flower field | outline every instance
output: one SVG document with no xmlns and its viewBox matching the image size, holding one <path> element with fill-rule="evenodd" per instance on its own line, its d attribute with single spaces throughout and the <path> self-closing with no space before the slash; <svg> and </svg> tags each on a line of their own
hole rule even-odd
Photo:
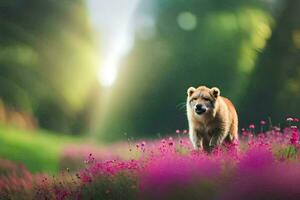
<svg viewBox="0 0 300 200">
<path fill-rule="evenodd" d="M 76 146 L 68 147 L 73 150 L 66 150 L 62 158 L 64 169 L 58 174 L 54 176 L 46 174 L 31 174 L 24 166 L 3 160 L 0 163 L 0 199 L 135 199 L 222 199 L 226 200 L 251 199 L 300 199 L 299 131 L 297 127 L 298 119 L 288 118 L 288 127 L 281 129 L 277 127 L 270 127 L 266 130 L 266 123 L 262 120 L 260 131 L 255 131 L 255 127 L 252 123 L 248 129 L 243 129 L 240 136 L 240 141 L 233 144 L 226 144 L 220 148 L 216 149 L 210 154 L 193 150 L 187 136 L 187 131 L 176 131 L 176 135 L 152 141 L 126 142 L 113 145 L 110 150 L 102 151 L 96 148 L 81 147 L 76 150 Z"/>
</svg>

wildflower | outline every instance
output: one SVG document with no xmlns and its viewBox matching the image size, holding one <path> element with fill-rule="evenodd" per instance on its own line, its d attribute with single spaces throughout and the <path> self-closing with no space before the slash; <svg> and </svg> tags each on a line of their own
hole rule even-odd
<svg viewBox="0 0 300 200">
<path fill-rule="evenodd" d="M 296 130 L 297 130 L 297 126 L 291 126 L 291 129 Z"/>
<path fill-rule="evenodd" d="M 244 131 L 242 131 L 242 135 L 245 137 L 246 137 L 250 134 L 248 132 Z"/>
<path fill-rule="evenodd" d="M 275 126 L 274 129 L 274 130 L 278 132 L 282 129 L 279 127 Z"/>
<path fill-rule="evenodd" d="M 251 129 L 255 129 L 255 125 L 254 124 L 250 124 L 249 127 Z"/>
<path fill-rule="evenodd" d="M 265 125 L 266 123 L 266 121 L 262 120 L 260 122 L 261 125 Z"/>
<path fill-rule="evenodd" d="M 65 199 L 69 194 L 69 192 L 67 190 L 63 189 L 59 189 L 55 188 L 54 191 L 56 198 L 57 199 Z"/>
<path fill-rule="evenodd" d="M 290 143 L 293 145 L 296 145 L 297 144 L 299 139 L 299 135 L 298 135 L 297 131 L 293 131 L 292 135 L 290 139 Z"/>
<path fill-rule="evenodd" d="M 293 121 L 293 122 L 297 122 L 295 123 L 299 122 L 299 119 L 298 118 L 294 118 Z"/>
<path fill-rule="evenodd" d="M 91 182 L 91 177 L 89 176 L 85 173 L 81 173 L 79 177 L 83 183 L 87 183 Z"/>
<path fill-rule="evenodd" d="M 292 122 L 294 119 L 290 117 L 289 117 L 285 120 L 288 122 Z"/>
<path fill-rule="evenodd" d="M 189 133 L 188 132 L 186 129 L 182 132 L 185 134 Z"/>
<path fill-rule="evenodd" d="M 178 130 L 177 128 L 176 133 L 179 134 L 180 132 L 179 128 Z"/>
</svg>

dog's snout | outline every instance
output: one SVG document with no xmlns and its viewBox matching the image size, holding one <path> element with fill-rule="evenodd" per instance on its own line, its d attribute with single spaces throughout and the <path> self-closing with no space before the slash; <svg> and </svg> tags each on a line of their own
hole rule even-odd
<svg viewBox="0 0 300 200">
<path fill-rule="evenodd" d="M 206 107 L 201 104 L 197 104 L 195 107 L 195 112 L 200 115 L 201 114 L 205 112 L 206 112 L 207 108 L 206 110 Z"/>
</svg>

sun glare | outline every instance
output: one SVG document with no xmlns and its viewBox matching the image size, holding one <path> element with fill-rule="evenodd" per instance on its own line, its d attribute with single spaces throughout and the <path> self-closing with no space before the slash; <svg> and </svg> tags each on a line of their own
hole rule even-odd
<svg viewBox="0 0 300 200">
<path fill-rule="evenodd" d="M 124 31 L 125 32 L 121 32 L 113 37 L 115 39 L 111 42 L 110 42 L 108 47 L 106 47 L 106 52 L 104 54 L 102 65 L 99 67 L 98 76 L 98 80 L 102 86 L 107 87 L 112 86 L 115 82 L 117 78 L 118 71 L 122 62 L 123 57 L 127 54 L 132 47 L 133 43 L 133 38 L 129 33 Z"/>
<path fill-rule="evenodd" d="M 102 66 L 98 72 L 98 79 L 102 86 L 103 85 L 105 87 L 109 87 L 113 85 L 116 79 L 117 75 L 117 69 L 116 65 L 104 65 L 103 68 Z"/>
</svg>

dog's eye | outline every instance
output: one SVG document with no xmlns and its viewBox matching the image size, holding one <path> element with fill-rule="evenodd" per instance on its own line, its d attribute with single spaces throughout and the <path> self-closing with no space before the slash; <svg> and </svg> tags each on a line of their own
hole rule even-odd
<svg viewBox="0 0 300 200">
<path fill-rule="evenodd" d="M 202 98 L 206 101 L 210 101 L 210 99 L 206 97 L 204 97 Z"/>
<path fill-rule="evenodd" d="M 191 101 L 194 101 L 198 99 L 194 97 L 194 98 L 191 99 Z"/>
</svg>

